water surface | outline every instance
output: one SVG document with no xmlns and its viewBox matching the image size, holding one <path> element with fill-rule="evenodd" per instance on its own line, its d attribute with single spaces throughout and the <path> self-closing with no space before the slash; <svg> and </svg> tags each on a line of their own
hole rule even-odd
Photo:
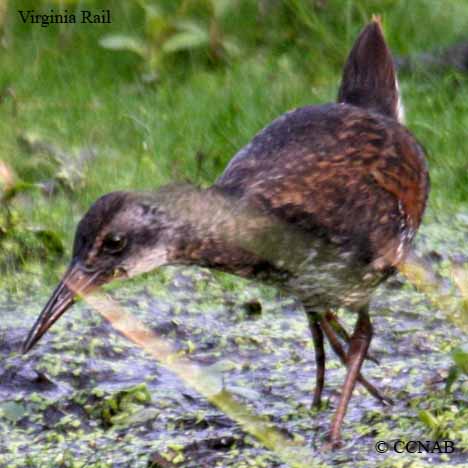
<svg viewBox="0 0 468 468">
<path fill-rule="evenodd" d="M 274 290 L 201 269 L 170 267 L 139 281 L 113 288 L 110 294 L 195 363 L 222 374 L 223 386 L 254 412 L 267 417 L 285 434 L 317 450 L 317 464 L 349 467 L 396 466 L 415 467 L 435 465 L 464 466 L 468 441 L 467 410 L 468 390 L 466 380 L 457 382 L 451 395 L 443 392 L 448 369 L 453 364 L 449 351 L 467 339 L 448 317 L 449 311 L 437 308 L 398 275 L 376 292 L 371 310 L 375 333 L 370 352 L 381 362 L 379 366 L 367 361 L 363 373 L 396 402 L 393 407 L 383 407 L 360 388 L 354 392 L 343 429 L 344 447 L 336 453 L 320 453 L 345 372 L 329 348 L 324 408 L 321 412 L 310 411 L 315 369 L 313 348 L 305 317 L 297 301 Z M 214 467 L 282 467 L 287 466 L 211 404 L 167 370 L 122 337 L 85 304 L 78 304 L 66 314 L 26 357 L 18 349 L 47 297 L 39 292 L 20 302 L 5 293 L 0 301 L 0 467 L 148 467 L 153 459 L 153 466 Z M 440 275 L 439 280 L 450 292 L 449 264 L 468 264 L 468 214 L 460 214 L 450 219 L 427 221 L 417 239 L 417 250 Z M 458 450 L 451 455 L 377 453 L 373 447 L 378 440 L 434 440 L 452 437 Z M 422 409 L 441 417 L 439 433 L 422 422 L 418 415 Z M 340 316 L 351 331 L 355 317 L 340 310 Z"/>
</svg>

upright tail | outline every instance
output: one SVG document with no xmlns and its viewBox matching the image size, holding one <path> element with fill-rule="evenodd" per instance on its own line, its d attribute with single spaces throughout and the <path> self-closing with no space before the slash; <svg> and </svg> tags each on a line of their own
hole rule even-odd
<svg viewBox="0 0 468 468">
<path fill-rule="evenodd" d="M 400 97 L 398 82 L 392 55 L 385 41 L 379 17 L 374 16 L 371 21 L 361 32 L 350 53 L 344 68 L 342 80 L 338 96 L 338 102 L 342 102 L 365 108 L 398 120 L 402 122 L 404 118 L 404 112 Z"/>
</svg>

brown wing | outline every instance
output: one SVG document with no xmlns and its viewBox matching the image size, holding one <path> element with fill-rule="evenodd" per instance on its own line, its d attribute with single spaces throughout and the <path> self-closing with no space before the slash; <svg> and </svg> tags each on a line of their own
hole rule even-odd
<svg viewBox="0 0 468 468">
<path fill-rule="evenodd" d="M 222 190 L 248 200 L 253 206 L 261 208 L 290 224 L 342 245 L 358 249 L 366 263 L 371 261 L 379 269 L 395 265 L 402 259 L 416 230 L 420 224 L 428 193 L 428 175 L 423 150 L 411 134 L 394 120 L 347 104 L 332 104 L 323 106 L 311 106 L 298 109 L 283 115 L 262 131 L 234 157 L 215 185 Z"/>
</svg>

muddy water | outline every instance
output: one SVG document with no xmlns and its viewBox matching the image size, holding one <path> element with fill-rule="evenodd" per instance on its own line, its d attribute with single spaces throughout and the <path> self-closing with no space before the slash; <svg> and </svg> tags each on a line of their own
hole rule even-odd
<svg viewBox="0 0 468 468">
<path fill-rule="evenodd" d="M 381 365 L 366 362 L 364 374 L 395 400 L 395 406 L 385 408 L 358 387 L 351 402 L 344 426 L 344 447 L 336 453 L 320 452 L 345 371 L 328 348 L 325 405 L 320 413 L 309 410 L 315 370 L 313 349 L 303 312 L 296 301 L 273 290 L 197 268 L 168 268 L 143 280 L 112 289 L 109 294 L 149 325 L 154 332 L 175 344 L 180 353 L 206 368 L 222 374 L 224 387 L 256 413 L 266 416 L 287 436 L 303 442 L 317 452 L 317 466 L 374 467 L 415 467 L 435 465 L 466 466 L 468 437 L 467 382 L 460 379 L 447 396 L 443 391 L 445 378 L 452 363 L 450 350 L 467 339 L 449 318 L 450 310 L 440 310 L 397 275 L 376 293 L 371 310 L 376 334 L 370 349 Z M 22 356 L 18 349 L 47 296 L 34 294 L 19 303 L 5 295 L 0 300 L 0 467 L 143 467 L 152 466 L 215 467 L 281 467 L 288 466 L 166 369 L 123 338 L 84 304 L 79 304 L 61 319 L 30 354 Z M 418 239 L 417 250 L 440 275 L 439 281 L 450 291 L 451 280 L 446 276 L 451 261 L 468 264 L 468 214 L 460 214 L 448 220 L 433 219 L 426 223 Z M 378 440 L 432 440 L 453 439 L 457 450 L 451 454 L 376 453 L 374 446 Z M 439 418 L 437 427 L 428 427 L 417 414 L 426 409 Z M 352 328 L 354 316 L 339 312 L 348 329 Z"/>
</svg>

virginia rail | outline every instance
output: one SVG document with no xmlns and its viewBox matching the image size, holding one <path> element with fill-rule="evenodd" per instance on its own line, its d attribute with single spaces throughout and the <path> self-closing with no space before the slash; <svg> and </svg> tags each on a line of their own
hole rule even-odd
<svg viewBox="0 0 468 468">
<path fill-rule="evenodd" d="M 337 103 L 299 108 L 282 115 L 255 136 L 251 142 L 236 154 L 215 184 L 207 189 L 184 186 L 169 186 L 155 193 L 115 192 L 103 196 L 92 205 L 77 227 L 71 264 L 27 337 L 23 350 L 28 351 L 63 313 L 74 303 L 75 299 L 116 278 L 130 277 L 169 264 L 192 264 L 220 270 L 274 284 L 296 295 L 304 306 L 314 343 L 317 369 L 313 404 L 320 405 L 325 373 L 324 335 L 347 367 L 347 373 L 329 435 L 331 446 L 339 445 L 342 422 L 356 382 L 362 383 L 373 396 L 386 399 L 359 373 L 373 334 L 368 309 L 372 292 L 403 261 L 421 221 L 427 199 L 429 183 L 424 151 L 413 136 L 400 122 L 402 111 L 395 69 L 378 20 L 374 18 L 360 34 L 345 65 Z M 339 338 L 346 332 L 332 311 L 344 307 L 358 314 L 353 334 L 346 338 L 347 350 Z"/>
</svg>

